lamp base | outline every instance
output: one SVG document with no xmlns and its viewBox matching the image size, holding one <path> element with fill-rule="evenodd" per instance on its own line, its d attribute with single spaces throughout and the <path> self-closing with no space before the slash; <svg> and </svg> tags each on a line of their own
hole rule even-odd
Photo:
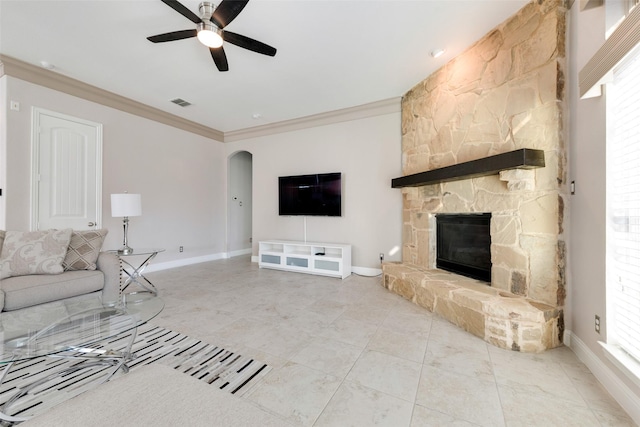
<svg viewBox="0 0 640 427">
<path fill-rule="evenodd" d="M 130 247 L 126 246 L 117 251 L 118 254 L 121 255 L 129 255 L 133 254 L 134 250 Z"/>
</svg>

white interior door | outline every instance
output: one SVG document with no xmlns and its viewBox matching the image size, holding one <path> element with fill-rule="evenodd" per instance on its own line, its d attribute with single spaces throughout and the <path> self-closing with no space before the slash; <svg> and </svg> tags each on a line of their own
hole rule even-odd
<svg viewBox="0 0 640 427">
<path fill-rule="evenodd" d="M 34 124 L 32 198 L 32 229 L 41 230 L 56 228 L 90 229 L 101 227 L 101 201 L 102 125 L 76 118 L 40 109 L 34 109 L 33 120 Z"/>
</svg>

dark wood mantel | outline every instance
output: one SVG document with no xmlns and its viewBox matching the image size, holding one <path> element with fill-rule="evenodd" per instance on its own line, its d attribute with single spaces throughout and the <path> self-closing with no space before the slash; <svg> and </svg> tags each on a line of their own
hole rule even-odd
<svg viewBox="0 0 640 427">
<path fill-rule="evenodd" d="M 392 179 L 392 188 L 413 187 L 490 175 L 496 174 L 503 170 L 516 169 L 531 169 L 545 166 L 544 151 L 535 149 L 524 148 L 517 150 L 445 167 Z"/>
</svg>

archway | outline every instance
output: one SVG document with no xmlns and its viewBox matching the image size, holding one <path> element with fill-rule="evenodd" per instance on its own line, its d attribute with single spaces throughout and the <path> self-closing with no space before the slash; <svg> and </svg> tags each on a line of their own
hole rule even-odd
<svg viewBox="0 0 640 427">
<path fill-rule="evenodd" d="M 252 253 L 252 154 L 246 151 L 240 151 L 230 155 L 228 169 L 228 178 L 227 247 L 227 252 L 229 257 Z"/>
</svg>

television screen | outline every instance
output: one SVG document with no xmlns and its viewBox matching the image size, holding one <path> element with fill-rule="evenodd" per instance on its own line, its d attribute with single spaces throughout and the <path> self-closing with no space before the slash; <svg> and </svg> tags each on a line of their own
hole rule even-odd
<svg viewBox="0 0 640 427">
<path fill-rule="evenodd" d="M 303 216 L 341 216 L 341 173 L 327 173 L 323 174 L 303 175 L 296 176 L 279 177 L 279 215 L 284 216 L 302 215 Z"/>
</svg>

